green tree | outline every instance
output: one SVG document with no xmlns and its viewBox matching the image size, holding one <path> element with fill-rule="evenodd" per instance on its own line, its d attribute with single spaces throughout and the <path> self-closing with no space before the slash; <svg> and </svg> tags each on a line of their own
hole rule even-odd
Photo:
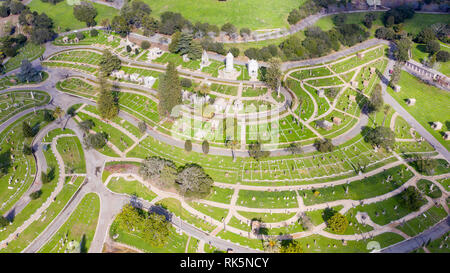
<svg viewBox="0 0 450 273">
<path fill-rule="evenodd" d="M 300 244 L 294 241 L 291 241 L 290 243 L 281 247 L 280 252 L 281 253 L 302 253 L 304 252 Z"/>
<path fill-rule="evenodd" d="M 434 54 L 440 50 L 440 43 L 438 41 L 434 40 L 427 42 L 426 45 L 425 49 L 427 53 Z"/>
<path fill-rule="evenodd" d="M 85 22 L 88 27 L 96 25 L 95 17 L 97 16 L 97 11 L 92 4 L 93 3 L 83 1 L 78 5 L 74 5 L 73 10 L 73 14 L 76 19 L 82 22 Z"/>
<path fill-rule="evenodd" d="M 89 133 L 89 132 L 95 125 L 93 121 L 89 119 L 90 120 L 85 120 L 78 123 L 78 127 L 85 133 Z"/>
<path fill-rule="evenodd" d="M 425 44 L 435 39 L 436 39 L 435 32 L 429 27 L 425 27 L 427 28 L 422 29 L 417 35 L 415 39 L 416 42 Z"/>
<path fill-rule="evenodd" d="M 271 154 L 269 153 L 271 152 L 262 150 L 262 144 L 259 142 L 255 142 L 257 143 L 253 143 L 249 144 L 248 150 L 249 156 L 253 158 L 258 161 L 261 159 L 268 157 Z"/>
<path fill-rule="evenodd" d="M 417 191 L 415 187 L 411 186 L 409 186 L 401 195 L 401 199 L 400 199 L 403 205 L 411 211 L 416 211 L 421 207 L 422 201 L 423 200 L 421 194 Z"/>
<path fill-rule="evenodd" d="M 278 58 L 271 58 L 268 62 L 268 66 L 265 77 L 265 80 L 268 86 L 273 90 L 277 90 L 281 83 L 282 72 L 281 71 L 281 60 Z"/>
<path fill-rule="evenodd" d="M 141 121 L 138 123 L 138 127 L 141 133 L 145 133 L 147 129 L 147 125 L 145 121 Z"/>
<path fill-rule="evenodd" d="M 22 151 L 24 155 L 31 155 L 32 153 L 32 149 L 30 145 L 24 144 L 23 147 Z"/>
<path fill-rule="evenodd" d="M 337 212 L 327 221 L 327 225 L 335 232 L 339 234 L 343 234 L 346 230 L 348 226 L 348 219 L 343 215 Z"/>
<path fill-rule="evenodd" d="M 375 146 L 384 148 L 385 149 L 393 149 L 395 144 L 395 133 L 389 128 L 381 126 L 376 127 L 376 128 L 369 130 L 365 137 L 366 142 L 367 142 Z"/>
<path fill-rule="evenodd" d="M 159 101 L 158 108 L 160 115 L 165 117 L 169 117 L 174 107 L 181 104 L 182 100 L 181 93 L 181 85 L 177 70 L 173 62 L 169 62 L 166 72 L 160 76 L 160 82 L 158 88 Z"/>
<path fill-rule="evenodd" d="M 202 143 L 202 150 L 204 154 L 208 154 L 209 152 L 209 142 L 206 140 L 205 139 Z"/>
<path fill-rule="evenodd" d="M 61 119 L 64 114 L 64 110 L 61 107 L 57 106 L 54 111 L 53 113 L 54 117 L 54 118 L 59 119 Z"/>
<path fill-rule="evenodd" d="M 210 176 L 206 174 L 201 166 L 194 164 L 188 164 L 183 167 L 179 173 L 175 181 L 179 193 L 183 196 L 188 197 L 203 198 L 207 196 L 211 193 L 212 187 L 214 182 Z"/>
<path fill-rule="evenodd" d="M 144 179 L 154 181 L 159 188 L 165 189 L 170 187 L 174 185 L 175 180 L 177 172 L 176 165 L 171 161 L 159 157 L 150 157 L 144 160 L 141 164 L 139 171 L 140 174 Z"/>
<path fill-rule="evenodd" d="M 128 35 L 131 30 L 131 28 L 127 21 L 124 17 L 120 16 L 114 16 L 111 22 L 111 29 L 117 33 L 122 37 L 126 37 Z"/>
<path fill-rule="evenodd" d="M 437 161 L 432 159 L 421 157 L 417 157 L 415 163 L 419 172 L 423 173 L 430 176 L 431 175 L 433 175 L 437 166 Z"/>
<path fill-rule="evenodd" d="M 5 226 L 9 225 L 9 222 L 4 216 L 0 215 L 0 228 L 4 228 Z"/>
<path fill-rule="evenodd" d="M 410 39 L 405 37 L 400 39 L 395 42 L 396 46 L 396 47 L 394 51 L 394 56 L 396 59 L 397 60 L 401 62 L 404 62 L 409 60 L 409 52 L 411 48 L 412 43 Z"/>
<path fill-rule="evenodd" d="M 377 84 L 374 89 L 371 95 L 370 100 L 370 110 L 376 112 L 380 111 L 382 108 L 384 104 L 384 101 L 382 95 L 382 88 L 380 84 Z"/>
<path fill-rule="evenodd" d="M 106 80 L 103 76 L 99 76 L 99 93 L 100 93 L 97 100 L 97 109 L 99 113 L 102 118 L 110 120 L 114 118 L 118 115 L 119 109 L 118 105 L 110 88 L 109 84 L 107 84 Z"/>
<path fill-rule="evenodd" d="M 104 50 L 99 62 L 100 70 L 100 74 L 101 74 L 105 76 L 109 76 L 114 70 L 119 70 L 121 67 L 121 60 L 116 55 L 111 53 L 108 49 Z"/>
<path fill-rule="evenodd" d="M 193 151 L 192 150 L 192 141 L 188 139 L 188 140 L 185 141 L 184 147 L 187 152 Z"/>
<path fill-rule="evenodd" d="M 322 140 L 320 139 L 316 140 L 316 141 L 314 144 L 314 145 L 318 151 L 323 152 L 321 153 L 329 152 L 333 151 L 335 147 L 330 139 L 326 138 Z"/>
<path fill-rule="evenodd" d="M 281 245 L 281 241 L 271 237 L 271 238 L 266 239 L 263 244 L 264 248 L 264 251 L 270 253 L 277 253 L 280 251 Z"/>
<path fill-rule="evenodd" d="M 29 195 L 32 200 L 36 200 L 37 199 L 42 195 L 42 191 L 40 190 L 38 190 L 33 192 Z"/>
<path fill-rule="evenodd" d="M 87 148 L 90 149 L 90 148 L 99 149 L 103 148 L 106 144 L 106 137 L 101 133 L 98 133 L 94 134 L 88 134 L 84 139 L 84 143 Z"/>
</svg>

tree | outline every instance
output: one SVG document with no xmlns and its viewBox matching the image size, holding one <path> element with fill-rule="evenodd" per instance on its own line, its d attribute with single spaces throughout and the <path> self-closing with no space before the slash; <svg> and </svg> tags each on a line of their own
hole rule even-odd
<svg viewBox="0 0 450 273">
<path fill-rule="evenodd" d="M 89 120 L 85 120 L 78 123 L 78 127 L 85 133 L 89 133 L 92 128 L 93 127 L 95 126 L 94 122 L 90 119 Z"/>
<path fill-rule="evenodd" d="M 202 143 L 202 150 L 204 154 L 208 154 L 209 152 L 209 142 L 206 140 L 205 139 Z"/>
<path fill-rule="evenodd" d="M 282 74 L 281 69 L 281 60 L 278 58 L 271 58 L 268 63 L 268 66 L 265 77 L 265 80 L 268 86 L 273 90 L 277 90 L 280 85 L 281 81 Z"/>
<path fill-rule="evenodd" d="M 299 154 L 303 153 L 303 151 L 301 143 L 297 142 L 294 142 L 289 145 L 287 149 L 294 155 L 295 154 Z"/>
<path fill-rule="evenodd" d="M 193 40 L 190 45 L 189 47 L 188 54 L 188 58 L 192 60 L 196 60 L 200 59 L 202 55 L 203 49 L 200 43 L 200 42 Z"/>
<path fill-rule="evenodd" d="M 212 186 L 214 182 L 212 178 L 207 174 L 206 174 L 201 166 L 194 164 L 186 164 L 179 173 L 175 181 L 178 191 L 182 196 L 189 197 L 203 198 L 209 195 L 212 189 Z"/>
<path fill-rule="evenodd" d="M 370 100 L 370 111 L 373 112 L 377 112 L 381 110 L 384 104 L 384 101 L 382 95 L 382 88 L 380 84 L 377 84 L 374 89 L 371 95 Z"/>
<path fill-rule="evenodd" d="M 51 180 L 48 174 L 49 173 L 47 173 L 43 171 L 41 173 L 41 182 L 44 184 L 46 184 L 50 182 Z"/>
<path fill-rule="evenodd" d="M 99 93 L 100 93 L 97 100 L 97 109 L 100 114 L 102 118 L 110 120 L 117 116 L 119 112 L 119 108 L 114 96 L 110 88 L 109 84 L 107 84 L 106 79 L 102 76 L 100 74 L 99 81 Z"/>
<path fill-rule="evenodd" d="M 121 60 L 116 55 L 111 53 L 108 49 L 104 50 L 99 62 L 100 70 L 100 74 L 101 74 L 105 76 L 109 76 L 114 70 L 119 70 L 121 67 Z"/>
<path fill-rule="evenodd" d="M 192 141 L 190 140 L 186 140 L 184 146 L 185 150 L 188 152 L 192 151 Z"/>
<path fill-rule="evenodd" d="M 235 37 L 236 33 L 237 33 L 237 29 L 234 25 L 230 23 L 225 23 L 221 28 L 222 31 L 224 32 L 231 38 Z"/>
<path fill-rule="evenodd" d="M 193 87 L 192 86 L 192 81 L 190 79 L 186 78 L 182 78 L 180 81 L 182 87 L 187 88 Z"/>
<path fill-rule="evenodd" d="M 230 51 L 234 57 L 238 57 L 240 52 L 239 48 L 233 47 L 230 49 Z"/>
<path fill-rule="evenodd" d="M 158 88 L 159 99 L 158 110 L 161 116 L 169 117 L 174 107 L 181 104 L 182 100 L 181 93 L 181 86 L 177 70 L 173 62 L 169 62 L 165 73 L 160 76 L 160 82 Z"/>
<path fill-rule="evenodd" d="M 32 149 L 30 145 L 25 144 L 23 145 L 23 149 L 22 151 L 24 155 L 31 155 L 32 153 Z"/>
<path fill-rule="evenodd" d="M 281 247 L 280 252 L 281 253 L 302 253 L 304 252 L 300 244 L 295 241 L 291 241 L 290 243 L 286 245 Z"/>
<path fill-rule="evenodd" d="M 9 222 L 4 216 L 0 215 L 0 228 L 4 228 L 5 226 L 9 225 Z"/>
<path fill-rule="evenodd" d="M 271 238 L 266 239 L 263 244 L 264 246 L 264 251 L 270 253 L 277 253 L 280 251 L 281 245 L 281 241 L 271 237 Z"/>
<path fill-rule="evenodd" d="M 53 111 L 46 109 L 44 111 L 44 120 L 47 122 L 51 122 L 55 120 L 53 113 Z"/>
<path fill-rule="evenodd" d="M 327 225 L 335 232 L 339 234 L 343 234 L 346 230 L 348 226 L 348 219 L 343 215 L 337 212 L 327 221 Z"/>
<path fill-rule="evenodd" d="M 73 10 L 73 14 L 76 19 L 82 22 L 85 22 L 88 27 L 96 25 L 95 17 L 97 16 L 97 11 L 92 4 L 92 3 L 87 2 L 83 1 L 78 5 L 74 5 Z"/>
<path fill-rule="evenodd" d="M 126 37 L 129 33 L 131 30 L 130 26 L 125 18 L 121 16 L 114 16 L 111 22 L 111 29 L 117 33 L 122 37 Z"/>
<path fill-rule="evenodd" d="M 39 82 L 41 79 L 41 72 L 36 69 L 32 65 L 28 60 L 29 59 L 23 59 L 21 65 L 19 74 L 17 76 L 19 81 L 22 82 L 28 82 L 26 83 L 33 82 Z"/>
<path fill-rule="evenodd" d="M 87 148 L 90 149 L 90 148 L 99 149 L 103 148 L 106 144 L 106 138 L 104 134 L 100 133 L 95 133 L 97 134 L 88 134 L 84 139 L 84 143 Z"/>
<path fill-rule="evenodd" d="M 153 156 L 155 157 L 150 157 L 144 160 L 141 164 L 139 171 L 140 175 L 145 179 L 154 181 L 159 188 L 166 189 L 171 187 L 174 185 L 177 173 L 177 169 L 175 164 L 171 161 L 159 157 Z"/>
<path fill-rule="evenodd" d="M 329 152 L 333 151 L 335 147 L 330 139 L 326 138 L 322 140 L 320 139 L 316 140 L 316 141 L 314 144 L 314 145 L 318 151 L 323 152 L 321 153 Z"/>
<path fill-rule="evenodd" d="M 54 111 L 53 113 L 54 117 L 54 118 L 61 119 L 61 118 L 64 114 L 64 112 L 62 108 L 58 106 L 57 106 Z"/>
<path fill-rule="evenodd" d="M 409 59 L 409 51 L 411 48 L 412 43 L 410 39 L 405 37 L 406 38 L 402 38 L 394 43 L 397 45 L 394 51 L 394 56 L 398 61 L 403 62 L 408 61 Z"/>
<path fill-rule="evenodd" d="M 409 186 L 401 195 L 401 202 L 405 207 L 411 211 L 416 211 L 421 207 L 422 201 L 422 197 L 421 195 L 413 186 Z"/>
<path fill-rule="evenodd" d="M 450 60 L 450 52 L 441 50 L 442 51 L 437 52 L 436 55 L 436 60 L 440 62 L 446 62 Z"/>
<path fill-rule="evenodd" d="M 90 36 L 93 37 L 97 37 L 99 33 L 97 29 L 91 29 L 90 32 Z"/>
<path fill-rule="evenodd" d="M 392 40 L 394 40 L 395 36 L 395 32 L 391 29 L 389 28 L 381 27 L 377 29 L 375 33 L 375 37 L 379 39 Z"/>
<path fill-rule="evenodd" d="M 22 125 L 22 130 L 24 137 L 29 138 L 34 136 L 34 134 L 33 130 L 27 122 L 23 122 Z"/>
<path fill-rule="evenodd" d="M 364 18 L 363 23 L 368 29 L 372 28 L 373 22 L 373 21 L 377 19 L 377 15 L 373 13 L 368 13 L 366 14 L 365 14 Z"/>
<path fill-rule="evenodd" d="M 141 48 L 145 50 L 149 48 L 150 48 L 151 45 L 150 42 L 146 41 L 143 41 L 141 44 Z"/>
<path fill-rule="evenodd" d="M 377 147 L 381 147 L 385 149 L 393 149 L 395 144 L 395 133 L 389 128 L 381 126 L 379 126 L 375 128 L 368 131 L 368 132 L 365 136 L 365 141 Z"/>
<path fill-rule="evenodd" d="M 116 220 L 121 230 L 124 230 L 130 232 L 139 228 L 142 221 L 141 215 L 140 215 L 139 211 L 130 204 L 125 204 L 127 205 L 124 205 L 120 213 L 117 215 Z"/>
<path fill-rule="evenodd" d="M 181 37 L 181 32 L 176 32 L 172 35 L 171 40 L 171 42 L 168 47 L 169 52 L 173 53 L 177 53 L 179 49 L 179 44 Z"/>
<path fill-rule="evenodd" d="M 38 190 L 33 192 L 29 195 L 32 200 L 36 200 L 37 199 L 42 195 L 42 191 L 40 190 Z"/>
<path fill-rule="evenodd" d="M 138 123 L 138 127 L 141 133 L 145 133 L 147 129 L 147 125 L 145 121 L 141 121 Z"/>
<path fill-rule="evenodd" d="M 425 27 L 427 28 L 422 29 L 417 35 L 415 39 L 416 42 L 419 43 L 425 44 L 431 41 L 436 39 L 435 32 L 429 27 Z"/>
<path fill-rule="evenodd" d="M 440 44 L 439 42 L 435 40 L 432 40 L 426 43 L 425 51 L 431 54 L 434 54 L 440 50 Z"/>
<path fill-rule="evenodd" d="M 336 26 L 340 26 L 344 24 L 345 24 L 345 23 L 347 19 L 347 15 L 345 13 L 341 13 L 336 15 L 332 18 L 333 22 Z"/>
<path fill-rule="evenodd" d="M 248 150 L 249 156 L 253 158 L 258 161 L 260 159 L 268 157 L 271 154 L 269 153 L 271 152 L 262 150 L 262 144 L 259 142 L 255 142 L 257 143 L 253 143 L 249 144 Z"/>
<path fill-rule="evenodd" d="M 389 84 L 392 87 L 390 88 L 394 88 L 396 84 L 400 81 L 402 68 L 402 64 L 398 62 L 396 62 L 393 68 L 393 74 L 392 72 L 391 78 Z"/>
</svg>

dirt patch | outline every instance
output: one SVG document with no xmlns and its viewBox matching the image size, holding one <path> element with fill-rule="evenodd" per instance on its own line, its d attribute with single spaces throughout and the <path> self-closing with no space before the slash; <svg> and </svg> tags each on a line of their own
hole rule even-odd
<svg viewBox="0 0 450 273">
<path fill-rule="evenodd" d="M 137 166 L 133 164 L 113 164 L 115 165 L 110 165 L 105 167 L 105 170 L 111 173 L 129 173 L 138 175 L 139 173 L 139 166 Z"/>
</svg>

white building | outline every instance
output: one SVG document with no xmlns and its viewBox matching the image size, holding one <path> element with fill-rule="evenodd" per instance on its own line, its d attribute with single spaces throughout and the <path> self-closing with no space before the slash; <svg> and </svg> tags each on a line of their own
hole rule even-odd
<svg viewBox="0 0 450 273">
<path fill-rule="evenodd" d="M 160 57 L 163 55 L 163 51 L 159 48 L 158 47 L 154 47 L 149 49 L 149 52 L 147 56 L 147 60 L 151 61 Z"/>
<path fill-rule="evenodd" d="M 144 80 L 144 85 L 145 87 L 152 88 L 155 82 L 156 82 L 156 78 L 155 78 L 151 76 L 148 76 L 143 78 Z"/>
</svg>

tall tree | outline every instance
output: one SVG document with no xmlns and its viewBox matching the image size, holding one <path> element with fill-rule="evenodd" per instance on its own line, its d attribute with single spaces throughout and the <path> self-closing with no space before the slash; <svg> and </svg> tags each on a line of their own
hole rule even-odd
<svg viewBox="0 0 450 273">
<path fill-rule="evenodd" d="M 28 60 L 29 59 L 24 59 L 21 65 L 19 74 L 17 76 L 19 81 L 22 82 L 37 82 L 41 80 L 41 72 L 36 69 L 32 65 Z"/>
<path fill-rule="evenodd" d="M 384 103 L 382 95 L 382 88 L 380 84 L 377 84 L 374 89 L 371 95 L 370 100 L 370 110 L 376 112 L 380 111 L 383 106 Z"/>
<path fill-rule="evenodd" d="M 207 174 L 206 174 L 201 166 L 194 164 L 186 164 L 183 168 L 178 174 L 175 182 L 179 193 L 184 196 L 189 197 L 203 198 L 209 195 L 212 189 L 213 181 L 211 177 Z"/>
<path fill-rule="evenodd" d="M 161 116 L 169 117 L 174 107 L 181 104 L 182 100 L 181 91 L 182 89 L 180 81 L 177 70 L 173 62 L 169 62 L 166 72 L 160 76 L 160 81 L 158 89 L 159 101 L 158 110 Z"/>
<path fill-rule="evenodd" d="M 103 76 L 99 76 L 99 93 L 100 93 L 97 100 L 97 110 L 99 111 L 100 115 L 102 118 L 110 120 L 117 116 L 119 111 L 119 108 L 111 89 L 105 78 Z"/>
<path fill-rule="evenodd" d="M 100 60 L 99 67 L 100 65 L 100 73 L 104 76 L 108 76 L 115 70 L 119 70 L 121 67 L 121 60 L 116 55 L 111 53 L 108 49 L 104 50 Z"/>
<path fill-rule="evenodd" d="M 266 71 L 265 80 L 267 84 L 271 89 L 275 91 L 279 86 L 281 83 L 282 72 L 281 71 L 281 60 L 278 58 L 271 58 L 268 62 L 269 66 Z"/>
<path fill-rule="evenodd" d="M 74 5 L 73 10 L 74 17 L 78 20 L 82 22 L 85 22 L 88 27 L 97 25 L 96 24 L 95 18 L 97 15 L 97 11 L 94 6 L 91 3 L 83 1 L 78 5 Z"/>
</svg>

